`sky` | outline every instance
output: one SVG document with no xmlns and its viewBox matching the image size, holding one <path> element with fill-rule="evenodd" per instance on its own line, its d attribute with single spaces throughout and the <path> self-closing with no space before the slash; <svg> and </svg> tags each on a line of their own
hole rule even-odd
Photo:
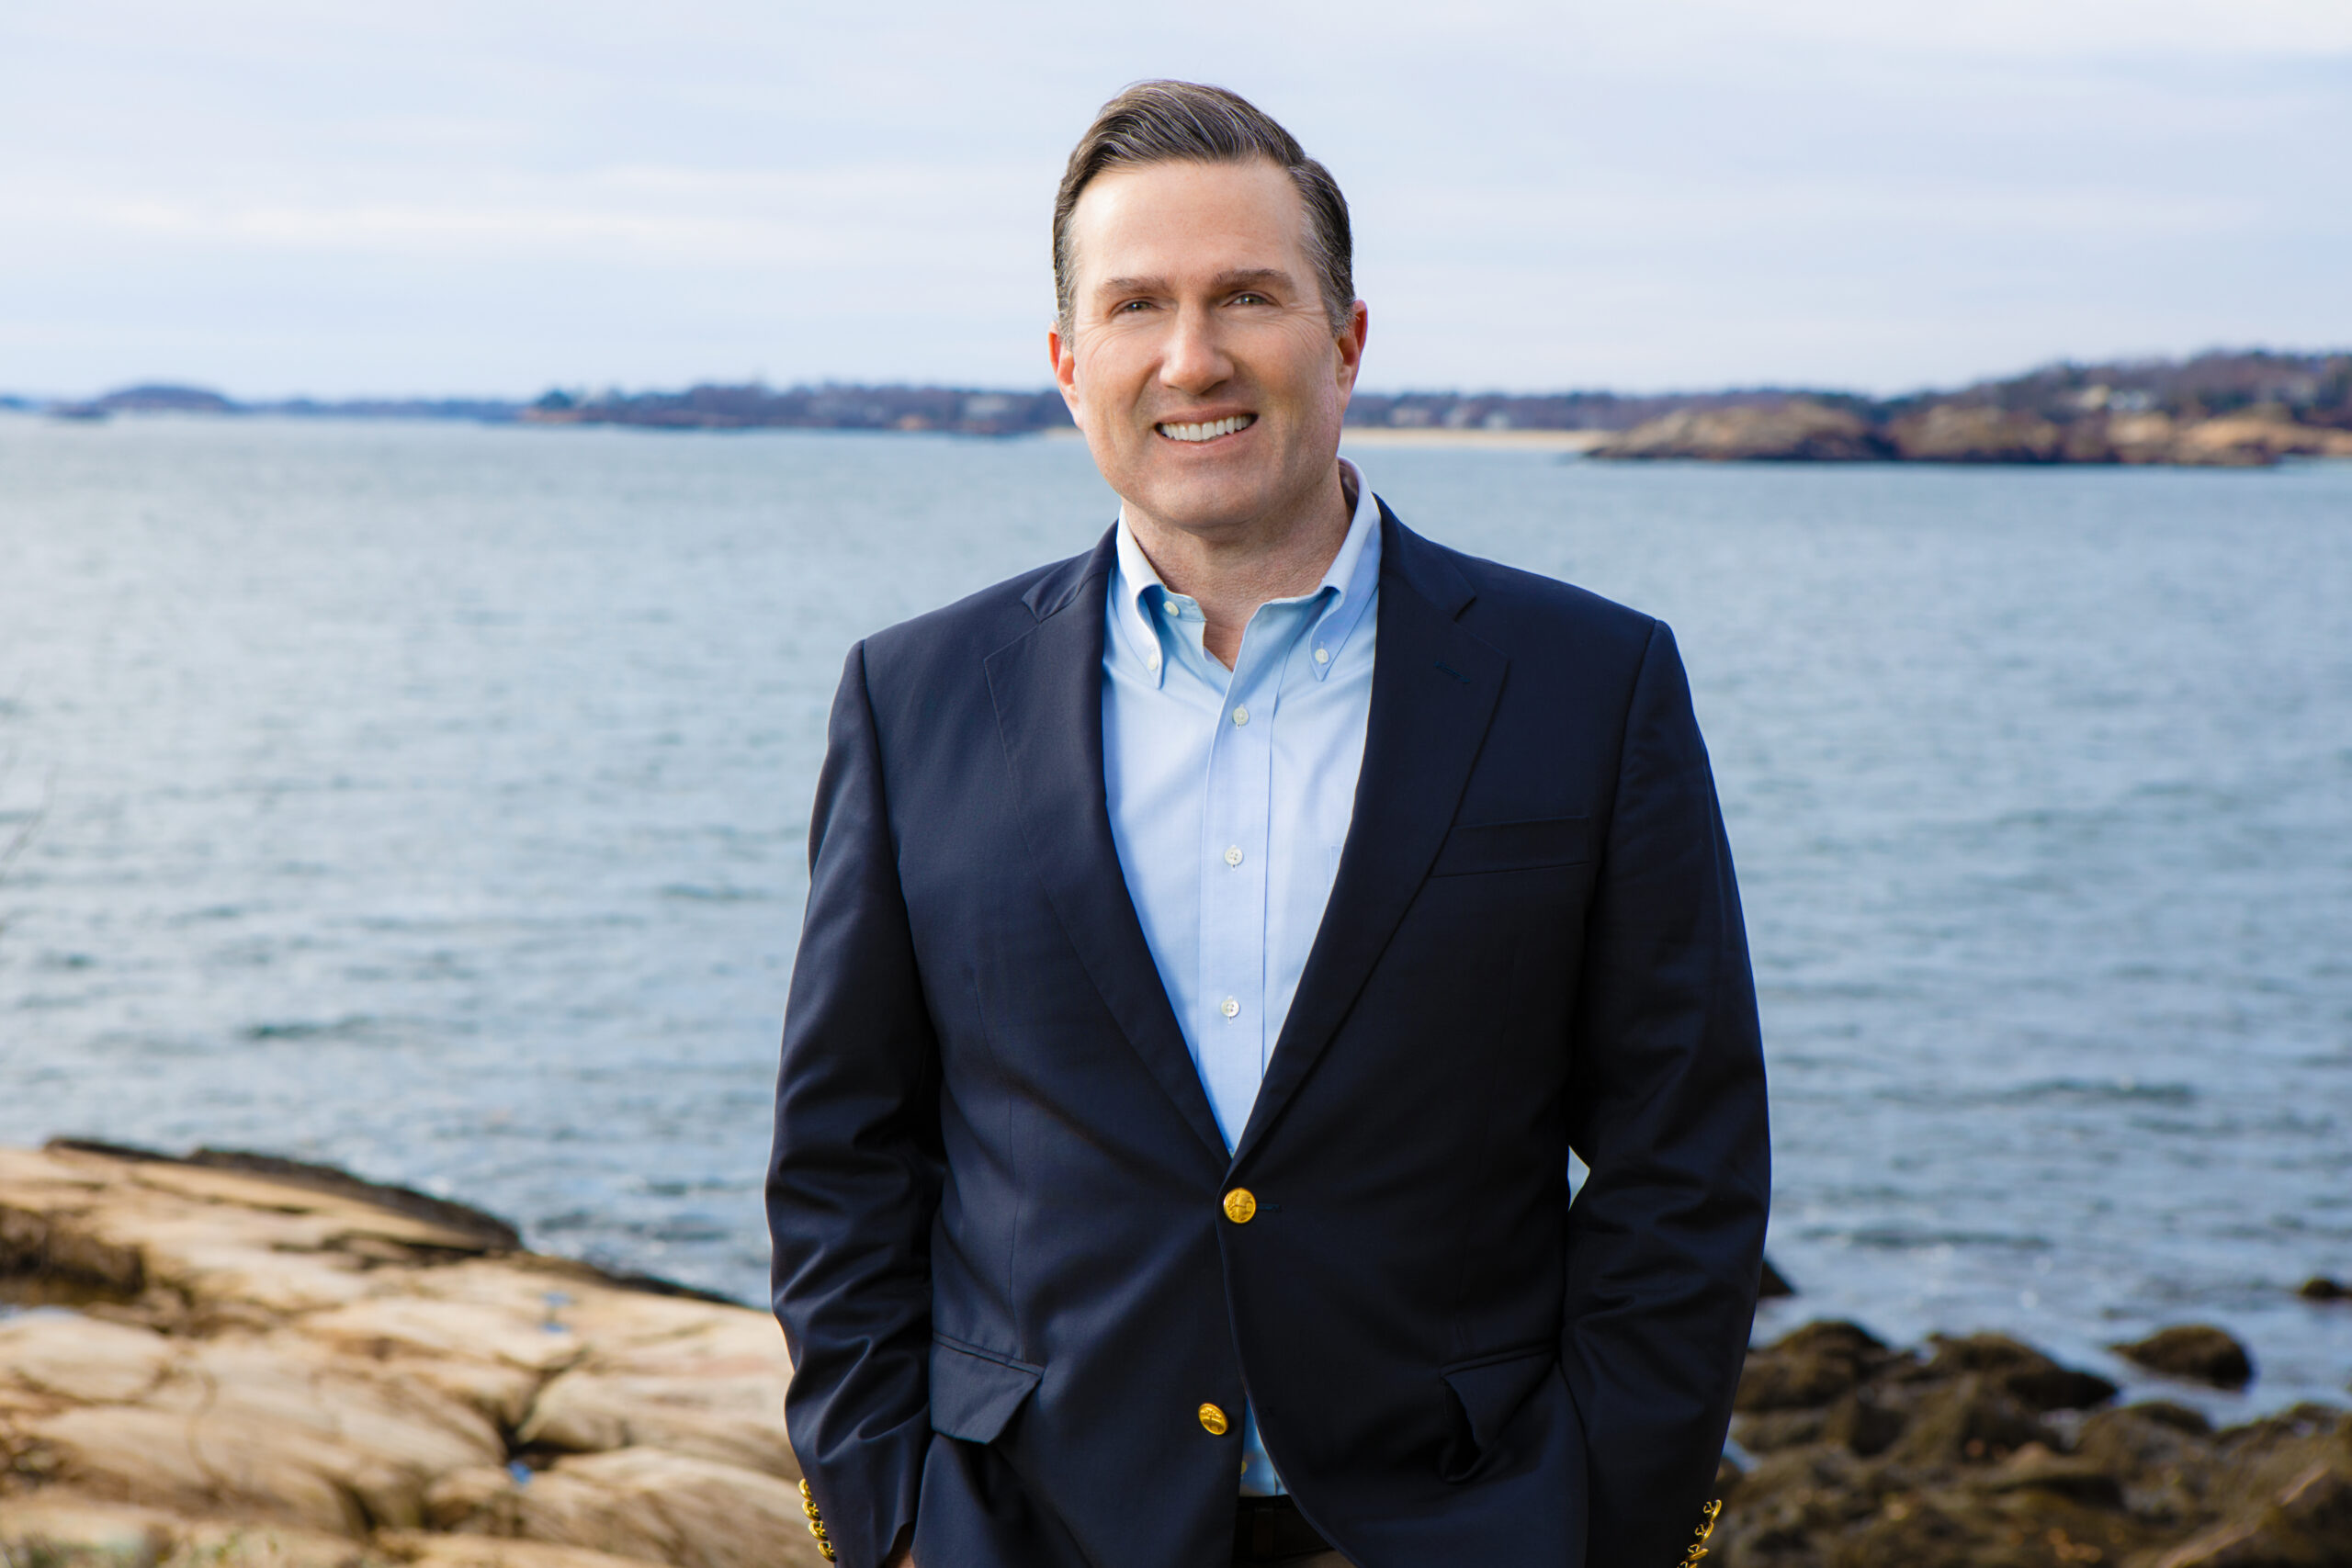
<svg viewBox="0 0 2352 1568">
<path fill-rule="evenodd" d="M 1363 385 L 1383 390 L 1812 385 L 1884 392 L 1957 384 L 2057 359 L 2188 353 L 2211 346 L 2352 347 L 2352 0 L 1583 0 L 1252 5 L 1218 10 L 992 0 L 989 5 L 460 0 L 79 0 L 0 10 L 0 392 L 74 397 L 150 378 L 215 386 L 236 396 L 533 395 L 542 389 L 824 379 L 1045 386 L 1050 202 L 1063 159 L 1099 104 L 1132 79 L 1171 74 L 1230 85 L 1283 121 L 1348 192 L 1372 333 Z"/>
</svg>

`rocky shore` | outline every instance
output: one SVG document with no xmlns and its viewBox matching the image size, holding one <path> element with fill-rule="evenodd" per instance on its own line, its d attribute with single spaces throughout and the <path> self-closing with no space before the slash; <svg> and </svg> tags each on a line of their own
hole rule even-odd
<svg viewBox="0 0 2352 1568">
<path fill-rule="evenodd" d="M 1887 419 L 1808 399 L 1793 398 L 1770 405 L 1677 411 L 1592 446 L 1589 456 L 1603 459 L 1677 459 L 1715 461 L 1892 461 L 2019 465 L 2083 464 L 2243 468 L 2272 466 L 2287 457 L 2352 457 L 2352 431 L 2303 423 L 2283 407 L 2263 406 L 2218 417 L 2179 418 L 2163 412 L 2114 412 L 2092 408 L 2058 420 L 2032 411 L 1962 401 L 1939 402 Z"/>
<path fill-rule="evenodd" d="M 2096 1563 L 2125 1568 L 2342 1568 L 2352 1563 L 2352 1414 L 2312 1404 L 2218 1432 L 2198 1410 L 2166 1400 L 2114 1404 L 2115 1385 L 1997 1334 L 1936 1339 L 1919 1351 L 1890 1348 L 1851 1323 L 1813 1323 L 1749 1355 L 1732 1432 L 1737 1453 L 1724 1464 L 1725 1506 L 1709 1556 L 1731 1568 L 2017 1568 Z M 2184 1325 L 2119 1350 L 2149 1369 L 2212 1386 L 2238 1386 L 2250 1374 L 2244 1350 L 2217 1328 Z"/>
<path fill-rule="evenodd" d="M 780 1405 L 788 1371 L 779 1333 L 764 1313 L 523 1250 L 511 1227 L 467 1208 L 290 1162 L 219 1154 L 176 1159 L 60 1143 L 40 1151 L 0 1150 L 0 1545 L 11 1568 L 786 1568 L 821 1561 L 805 1526 Z M 1887 1347 L 1849 1323 L 1814 1323 L 1750 1355 L 1721 1483 L 1727 1504 L 1706 1550 L 1709 1568 L 2019 1568 L 2089 1563 L 2137 1568 L 2352 1568 L 2352 1416 L 2312 1404 L 2219 1432 L 2183 1404 L 2116 1404 L 2114 1385 L 1996 1335 L 1939 1339 L 1918 1350 Z M 2244 1352 L 2217 1329 L 2184 1327 L 2125 1351 L 2160 1371 L 2224 1384 L 2246 1376 Z"/>
<path fill-rule="evenodd" d="M 781 1409 L 788 1369 L 779 1331 L 767 1314 L 520 1250 L 511 1228 L 471 1211 L 283 1162 L 171 1161 L 58 1145 L 0 1156 L 0 1540 L 11 1568 L 108 1563 L 136 1568 L 616 1568 L 652 1562 L 695 1568 L 787 1568 L 821 1562 L 805 1521 Z"/>
</svg>

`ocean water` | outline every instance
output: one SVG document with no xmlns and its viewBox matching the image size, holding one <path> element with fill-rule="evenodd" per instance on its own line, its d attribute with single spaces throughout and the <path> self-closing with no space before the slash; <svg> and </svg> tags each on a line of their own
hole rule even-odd
<svg viewBox="0 0 2352 1568">
<path fill-rule="evenodd" d="M 516 1220 L 533 1243 L 762 1300 L 766 1256 L 758 1198 L 777 1029 L 804 893 L 807 811 L 839 660 L 856 636 L 1092 542 L 1114 506 L 1078 442 L 158 419 L 84 426 L 0 417 L 0 852 L 31 830 L 0 876 L 0 1141 L 72 1134 L 176 1148 L 207 1142 L 318 1158 L 475 1202 Z M 1354 453 L 1401 514 L 1439 540 L 1569 579 L 1668 618 L 1685 649 L 1740 863 L 1776 1100 L 1775 1259 L 1804 1293 L 1766 1312 L 1764 1333 L 1817 1315 L 1853 1316 L 1889 1338 L 2003 1327 L 2116 1375 L 2104 1345 L 2174 1321 L 2218 1321 L 2250 1343 L 2261 1375 L 2245 1396 L 2199 1396 L 2222 1416 L 2343 1393 L 2352 1365 L 2352 1309 L 2295 1300 L 2301 1280 L 2352 1267 L 2352 464 L 2237 472 L 1601 466 L 1535 453 L 1374 446 Z"/>
</svg>

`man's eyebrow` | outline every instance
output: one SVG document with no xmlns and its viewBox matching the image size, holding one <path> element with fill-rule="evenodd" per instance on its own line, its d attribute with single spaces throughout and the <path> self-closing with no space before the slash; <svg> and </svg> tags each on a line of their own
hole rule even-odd
<svg viewBox="0 0 2352 1568">
<path fill-rule="evenodd" d="M 1292 276 L 1284 269 L 1270 267 L 1231 270 L 1218 275 L 1212 282 L 1220 289 L 1241 288 L 1255 285 L 1287 287 L 1293 285 Z"/>
<path fill-rule="evenodd" d="M 1211 278 L 1211 287 L 1219 291 L 1253 286 L 1292 287 L 1295 281 L 1286 270 L 1273 267 L 1231 269 Z M 1167 278 L 1148 276 L 1114 276 L 1102 279 L 1096 287 L 1097 294 L 1145 294 L 1168 292 L 1171 286 Z"/>
</svg>

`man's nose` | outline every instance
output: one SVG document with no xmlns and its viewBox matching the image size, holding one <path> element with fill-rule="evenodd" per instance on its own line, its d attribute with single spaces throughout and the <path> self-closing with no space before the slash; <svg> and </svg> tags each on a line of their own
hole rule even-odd
<svg viewBox="0 0 2352 1568">
<path fill-rule="evenodd" d="M 1161 364 L 1160 378 L 1163 384 L 1188 394 L 1200 395 L 1225 382 L 1232 374 L 1232 365 L 1223 346 L 1218 323 L 1213 310 L 1188 306 L 1179 309 Z"/>
</svg>

